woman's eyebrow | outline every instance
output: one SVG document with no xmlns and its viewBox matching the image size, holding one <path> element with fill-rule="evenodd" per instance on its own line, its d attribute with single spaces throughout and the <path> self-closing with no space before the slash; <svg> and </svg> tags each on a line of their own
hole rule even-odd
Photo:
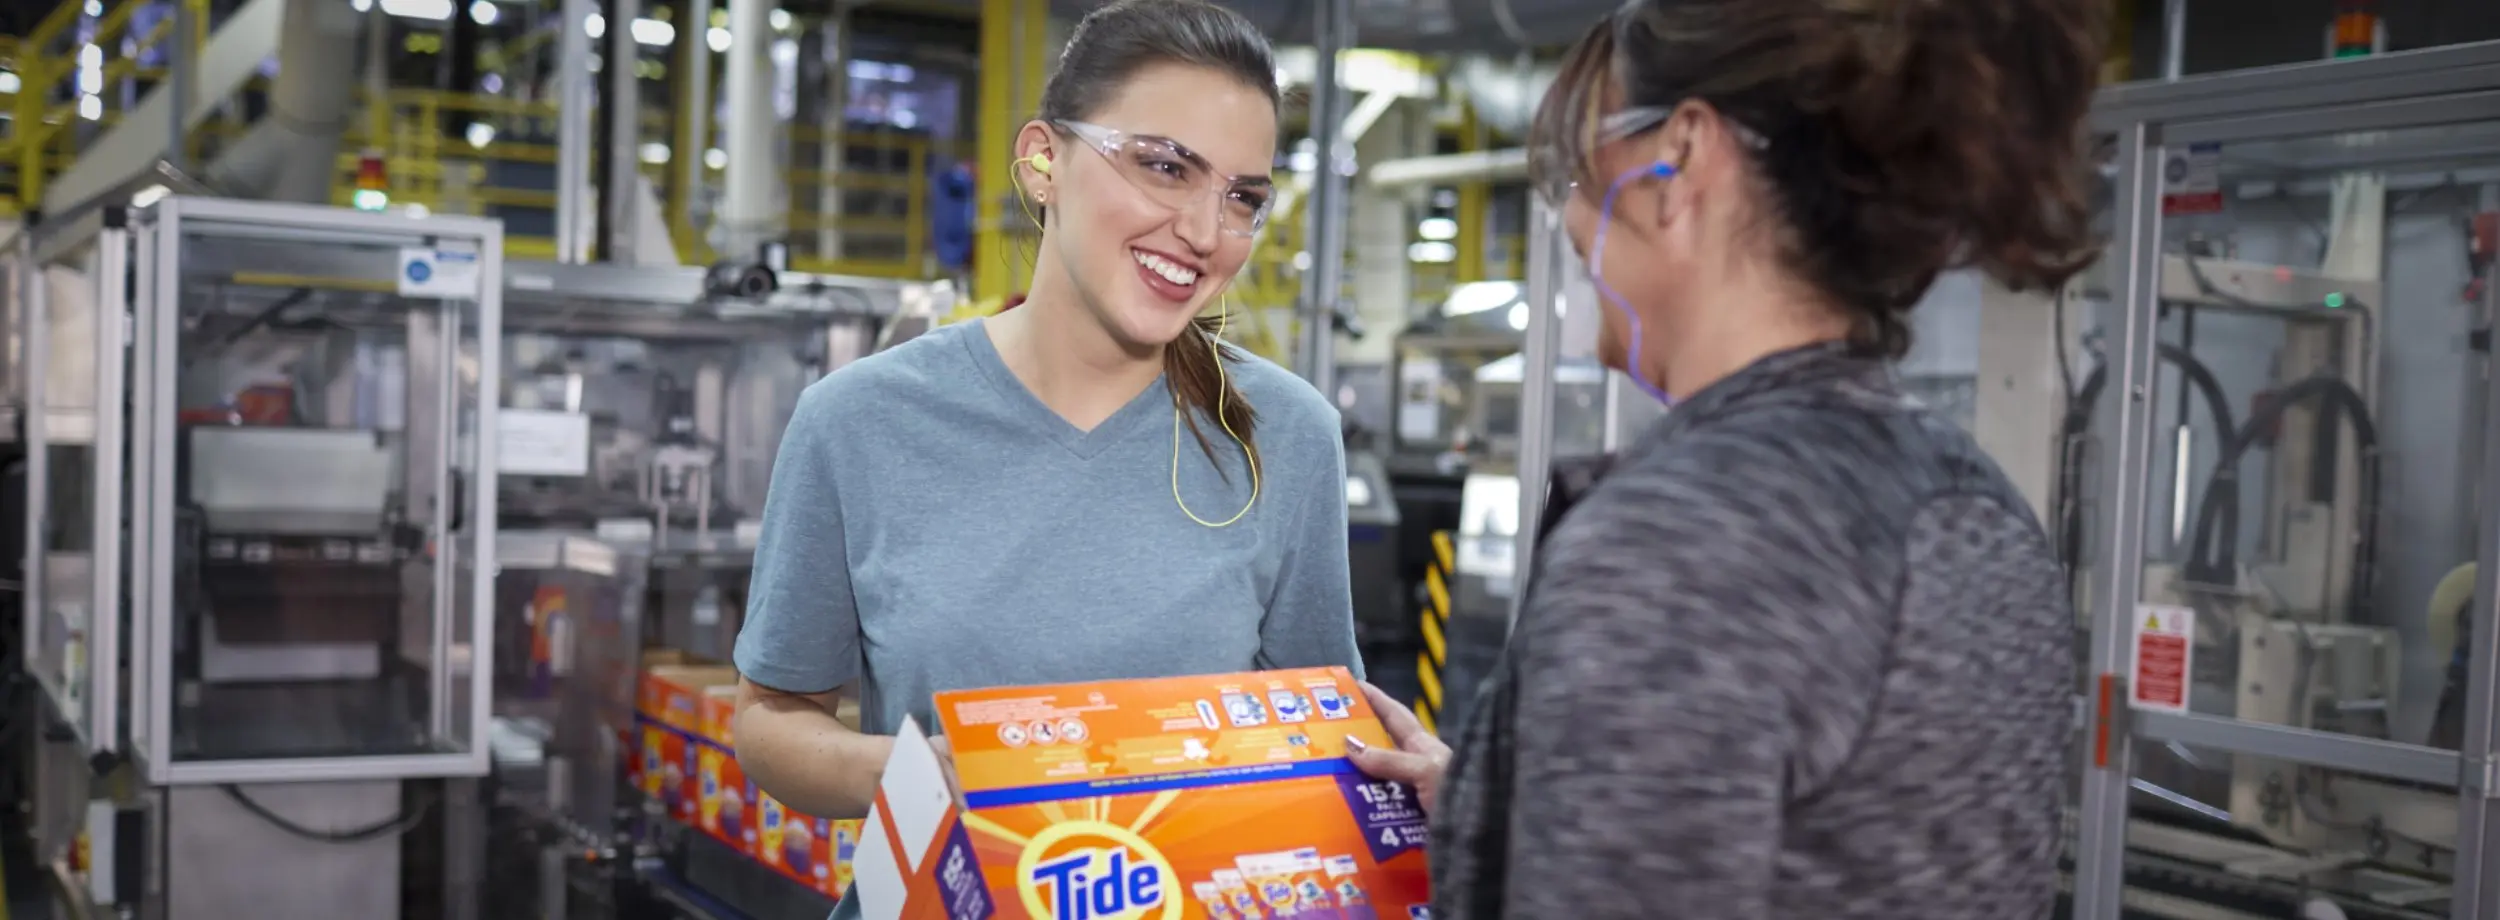
<svg viewBox="0 0 2500 920">
<path fill-rule="evenodd" d="M 1160 142 L 1169 145 L 1175 153 L 1188 161 L 1191 165 L 1212 173 L 1219 173 L 1208 160 L 1185 144 L 1167 136 L 1140 134 L 1133 137 Z M 1263 173 L 1256 175 L 1245 174 L 1231 177 L 1234 181 L 1273 184 L 1269 175 Z"/>
</svg>

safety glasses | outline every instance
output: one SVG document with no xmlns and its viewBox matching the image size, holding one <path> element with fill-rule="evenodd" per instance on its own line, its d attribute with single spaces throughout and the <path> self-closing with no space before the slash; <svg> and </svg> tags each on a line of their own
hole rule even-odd
<svg viewBox="0 0 2500 920">
<path fill-rule="evenodd" d="M 1274 183 L 1267 177 L 1226 176 L 1215 171 L 1202 156 L 1169 139 L 1137 135 L 1085 122 L 1059 121 L 1056 126 L 1092 146 L 1130 183 L 1157 203 L 1176 211 L 1189 212 L 1211 197 L 1216 200 L 1219 228 L 1236 237 L 1252 237 L 1264 227 L 1275 197 Z"/>
</svg>

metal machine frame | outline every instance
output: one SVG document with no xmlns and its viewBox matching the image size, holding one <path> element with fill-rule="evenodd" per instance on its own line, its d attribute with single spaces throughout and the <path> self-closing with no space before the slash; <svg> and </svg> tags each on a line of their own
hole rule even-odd
<svg viewBox="0 0 2500 920">
<path fill-rule="evenodd" d="M 449 735 L 454 679 L 467 679 L 467 731 L 450 752 L 184 762 L 162 749 L 172 739 L 173 598 L 174 378 L 180 311 L 180 237 L 189 222 L 251 227 L 260 238 L 324 241 L 358 237 L 463 242 L 477 247 L 481 283 L 476 298 L 479 387 L 465 514 L 471 522 L 492 522 L 496 511 L 495 466 L 501 320 L 502 227 L 498 221 L 458 216 L 410 216 L 210 198 L 170 197 L 135 215 L 139 261 L 129 326 L 133 359 L 127 431 L 136 468 L 130 482 L 132 647 L 130 752 L 151 785 L 173 785 L 399 779 L 482 776 L 488 771 L 491 669 L 476 665 L 455 676 L 453 665 L 464 648 L 470 661 L 491 661 L 495 536 L 492 526 L 474 526 L 466 540 L 447 539 L 433 578 L 433 734 Z M 429 461 L 460 467 L 453 375 L 436 376 L 435 418 L 428 421 L 436 434 Z M 453 367 L 459 330 L 434 329 L 434 342 L 410 345 L 438 349 L 439 367 Z M 464 592 L 469 599 L 468 635 L 453 635 L 454 609 Z M 437 528 L 452 517 L 451 496 L 435 495 Z M 470 584 L 463 590 L 453 581 L 465 569 Z"/>
<path fill-rule="evenodd" d="M 2115 239 L 2106 259 L 2120 322 L 2109 330 L 2111 374 L 2100 405 L 2114 438 L 2104 444 L 2094 508 L 2100 521 L 2090 555 L 2091 640 L 2088 672 L 2101 699 L 2085 708 L 2087 749 L 2095 751 L 2083 774 L 2074 860 L 2074 916 L 2082 920 L 2113 920 L 2130 899 L 2125 880 L 2135 742 L 2169 742 L 2373 777 L 2459 789 L 2451 914 L 2458 918 L 2500 918 L 2500 874 L 2486 871 L 2500 848 L 2500 787 L 2493 783 L 2499 643 L 2488 629 L 2473 636 L 2466 738 L 2463 753 L 2206 715 L 2130 711 L 2124 702 L 2123 677 L 2129 666 L 2130 620 L 2145 586 L 2143 557 L 2153 444 L 2156 332 L 2160 304 L 2178 292 L 2179 258 L 2161 250 L 2161 169 L 2165 150 L 2184 145 L 2500 120 L 2500 42 L 2374 58 L 2299 65 L 2105 90 L 2096 101 L 2094 127 L 2118 136 Z M 2500 576 L 2500 509 L 2481 508 L 2482 573 L 2473 616 L 2488 624 Z M 2376 370 L 2373 364 L 2355 382 L 2366 393 Z M 2486 436 L 2500 434 L 2500 427 L 2485 419 Z"/>
</svg>

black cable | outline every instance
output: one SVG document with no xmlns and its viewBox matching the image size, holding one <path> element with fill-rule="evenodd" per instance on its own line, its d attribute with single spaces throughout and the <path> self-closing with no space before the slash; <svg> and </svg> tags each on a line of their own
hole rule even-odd
<svg viewBox="0 0 2500 920">
<path fill-rule="evenodd" d="M 2378 433 L 2359 392 L 2339 377 L 2320 373 L 2287 386 L 2258 410 L 2225 447 L 2197 513 L 2186 571 L 2191 580 L 2225 584 L 2236 580 L 2238 529 L 2236 506 L 2238 463 L 2264 432 L 2273 426 L 2290 407 L 2314 399 L 2323 399 L 2342 411 L 2336 414 L 2353 427 L 2360 460 L 2361 497 L 2357 516 L 2354 567 L 2347 600 L 2351 619 L 2365 623 L 2375 573 L 2378 538 L 2375 522 L 2381 490 L 2377 473 Z M 2227 512 L 2230 520 L 2216 520 Z"/>
<path fill-rule="evenodd" d="M 2189 385 L 2200 394 L 2218 432 L 2235 433 L 2237 428 L 2228 396 L 2214 373 L 2190 351 L 2168 343 L 2157 343 L 2157 357 L 2178 367 Z M 2080 568 L 2083 524 L 2079 498 L 2082 476 L 2081 463 L 2068 462 L 2061 473 L 2060 494 L 2066 498 L 2061 509 L 2060 534 L 2070 574 Z M 2060 443 L 2070 445 L 2089 432 L 2099 393 L 2106 385 L 2108 365 L 2105 361 L 2093 369 L 2069 401 Z M 2235 491 L 2219 509 L 2236 531 L 2239 508 Z"/>
<path fill-rule="evenodd" d="M 305 827 L 276 813 L 250 797 L 238 785 L 226 784 L 220 786 L 221 791 L 242 808 L 290 835 L 320 843 L 353 844 L 402 835 L 422 824 L 435 807 L 435 800 L 431 795 L 414 809 L 405 810 L 400 814 L 364 827 L 341 831 L 322 831 Z"/>
</svg>

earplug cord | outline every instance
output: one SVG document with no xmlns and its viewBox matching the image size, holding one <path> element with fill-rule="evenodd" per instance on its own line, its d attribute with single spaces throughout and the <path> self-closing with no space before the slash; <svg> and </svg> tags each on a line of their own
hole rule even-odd
<svg viewBox="0 0 2500 920">
<path fill-rule="evenodd" d="M 1604 281 L 1602 265 L 1605 245 L 1619 193 L 1631 181 L 1642 177 L 1671 178 L 1677 173 L 1673 165 L 1661 161 L 1627 170 L 1610 183 L 1604 198 L 1587 264 L 1594 288 L 1627 317 L 1630 337 L 1625 371 L 1635 384 L 1661 404 L 1671 408 L 1675 402 L 1674 398 L 1646 377 L 1641 360 L 1641 353 L 1644 337 L 1641 316 Z M 1551 310 L 1549 304 L 1541 308 Z"/>
<path fill-rule="evenodd" d="M 1212 529 L 1227 527 L 1243 519 L 1256 504 L 1262 488 L 1260 463 L 1244 438 L 1231 427 L 1225 409 L 1232 389 L 1222 349 L 1222 338 L 1229 326 L 1229 302 L 1219 293 L 1218 327 L 1207 343 L 1219 380 L 1216 419 L 1227 435 L 1241 447 L 1248 467 L 1252 487 L 1250 497 L 1238 512 L 1220 522 L 1210 521 L 1196 514 L 1184 501 L 1179 480 L 1179 470 L 1185 407 L 1167 380 L 1167 391 L 1172 393 L 1173 409 L 1171 476 L 1172 496 L 1176 505 L 1193 522 Z M 1037 229 L 1044 224 L 1033 208 L 1032 195 L 1024 186 L 1020 173 L 1011 168 L 1011 180 L 1018 188 L 1017 200 Z M 1051 161 L 1048 155 L 1037 153 L 1016 159 L 1012 165 L 1026 166 L 1044 175 L 1049 174 Z"/>
</svg>

